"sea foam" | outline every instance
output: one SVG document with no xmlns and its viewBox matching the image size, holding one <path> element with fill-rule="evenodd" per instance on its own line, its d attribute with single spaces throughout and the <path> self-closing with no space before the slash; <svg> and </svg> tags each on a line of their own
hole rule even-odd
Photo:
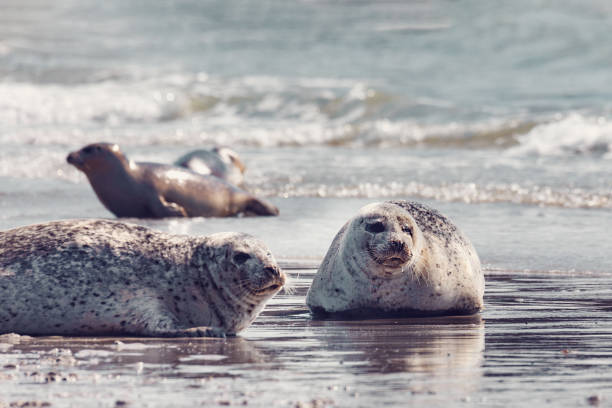
<svg viewBox="0 0 612 408">
<path fill-rule="evenodd" d="M 553 156 L 594 154 L 607 158 L 612 158 L 612 121 L 603 116 L 595 117 L 574 113 L 569 115 L 561 117 L 554 121 L 536 126 L 526 134 L 517 138 L 520 144 L 510 150 L 510 154 L 526 155 L 549 155 Z"/>
</svg>

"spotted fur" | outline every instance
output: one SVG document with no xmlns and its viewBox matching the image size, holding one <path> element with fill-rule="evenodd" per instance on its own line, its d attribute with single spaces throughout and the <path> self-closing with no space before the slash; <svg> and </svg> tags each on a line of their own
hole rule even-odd
<svg viewBox="0 0 612 408">
<path fill-rule="evenodd" d="M 255 319 L 267 300 L 280 290 L 285 281 L 285 276 L 266 247 L 252 236 L 236 233 L 222 233 L 200 238 L 165 234 L 140 226 L 105 220 L 72 220 L 46 223 L 19 228 L 0 233 L 0 333 L 82 335 L 200 336 L 234 334 L 245 328 Z"/>
<path fill-rule="evenodd" d="M 477 253 L 471 243 L 449 219 L 435 210 L 420 203 L 398 200 L 371 204 L 361 209 L 359 213 L 345 224 L 335 237 L 309 289 L 306 302 L 313 313 L 344 313 L 360 315 L 372 313 L 412 315 L 474 314 L 483 308 L 484 279 Z"/>
<path fill-rule="evenodd" d="M 210 149 L 200 149 L 191 151 L 177 159 L 174 164 L 204 175 L 212 175 L 239 187 L 243 187 L 244 179 L 245 166 L 236 152 L 227 147 L 216 146 Z"/>
</svg>

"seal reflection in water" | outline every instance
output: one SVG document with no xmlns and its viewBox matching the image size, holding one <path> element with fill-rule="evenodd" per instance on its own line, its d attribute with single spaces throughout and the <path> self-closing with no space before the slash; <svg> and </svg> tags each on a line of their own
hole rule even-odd
<svg viewBox="0 0 612 408">
<path fill-rule="evenodd" d="M 209 150 L 205 149 L 200 149 L 192 151 L 180 157 L 174 164 L 178 166 L 184 167 L 198 173 L 207 175 L 209 174 L 222 179 L 237 186 L 242 186 L 244 182 L 245 165 L 236 152 L 227 147 L 216 146 Z"/>
<path fill-rule="evenodd" d="M 96 194 L 105 207 L 118 217 L 158 218 L 167 217 L 221 217 L 241 214 L 250 215 L 278 215 L 278 209 L 271 204 L 225 181 L 210 175 L 202 175 L 181 167 L 154 163 L 136 163 L 127 159 L 116 144 L 95 143 L 69 154 L 66 161 L 84 172 Z"/>
<path fill-rule="evenodd" d="M 0 232 L 0 332 L 39 335 L 93 335 L 112 334 L 172 337 L 233 335 L 249 326 L 263 308 L 266 301 L 281 289 L 286 279 L 267 247 L 252 236 L 238 233 L 219 233 L 204 237 L 170 235 L 139 226 L 104 220 L 77 220 L 54 222 Z"/>
<path fill-rule="evenodd" d="M 362 208 L 359 213 L 345 224 L 334 239 L 312 283 L 307 295 L 307 304 L 313 313 L 344 313 L 358 315 L 371 314 L 428 315 L 472 314 L 481 310 L 483 305 L 484 281 L 479 259 L 471 243 L 450 220 L 435 210 L 419 203 L 404 201 L 390 201 L 371 204 Z"/>
</svg>

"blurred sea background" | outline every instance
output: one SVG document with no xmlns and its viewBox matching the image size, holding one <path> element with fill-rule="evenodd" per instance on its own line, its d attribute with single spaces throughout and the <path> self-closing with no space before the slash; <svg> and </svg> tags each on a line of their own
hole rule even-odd
<svg viewBox="0 0 612 408">
<path fill-rule="evenodd" d="M 612 3 L 607 0 L 505 1 L 214 1 L 192 0 L 125 1 L 59 0 L 0 0 L 0 229 L 65 218 L 115 217 L 100 204 L 83 174 L 64 162 L 68 152 L 97 141 L 117 142 L 130 159 L 170 163 L 188 150 L 220 144 L 234 148 L 246 162 L 248 189 L 275 202 L 281 217 L 261 218 L 131 220 L 173 233 L 204 234 L 225 230 L 251 232 L 265 240 L 279 259 L 319 263 L 340 226 L 367 202 L 398 198 L 424 201 L 451 217 L 472 240 L 487 270 L 587 273 L 612 271 L 610 237 L 612 219 Z"/>
</svg>

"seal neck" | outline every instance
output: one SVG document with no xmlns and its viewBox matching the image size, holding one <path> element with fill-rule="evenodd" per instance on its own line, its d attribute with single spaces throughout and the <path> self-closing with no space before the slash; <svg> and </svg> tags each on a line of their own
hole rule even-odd
<svg viewBox="0 0 612 408">
<path fill-rule="evenodd" d="M 135 163 L 132 167 L 127 160 L 123 157 L 112 165 L 107 166 L 99 171 L 93 171 L 86 173 L 92 187 L 98 197 L 105 207 L 118 216 L 122 216 L 122 209 L 128 208 L 133 200 L 129 198 L 134 196 L 135 186 L 134 180 L 132 172 L 138 171 L 138 167 Z"/>
</svg>

